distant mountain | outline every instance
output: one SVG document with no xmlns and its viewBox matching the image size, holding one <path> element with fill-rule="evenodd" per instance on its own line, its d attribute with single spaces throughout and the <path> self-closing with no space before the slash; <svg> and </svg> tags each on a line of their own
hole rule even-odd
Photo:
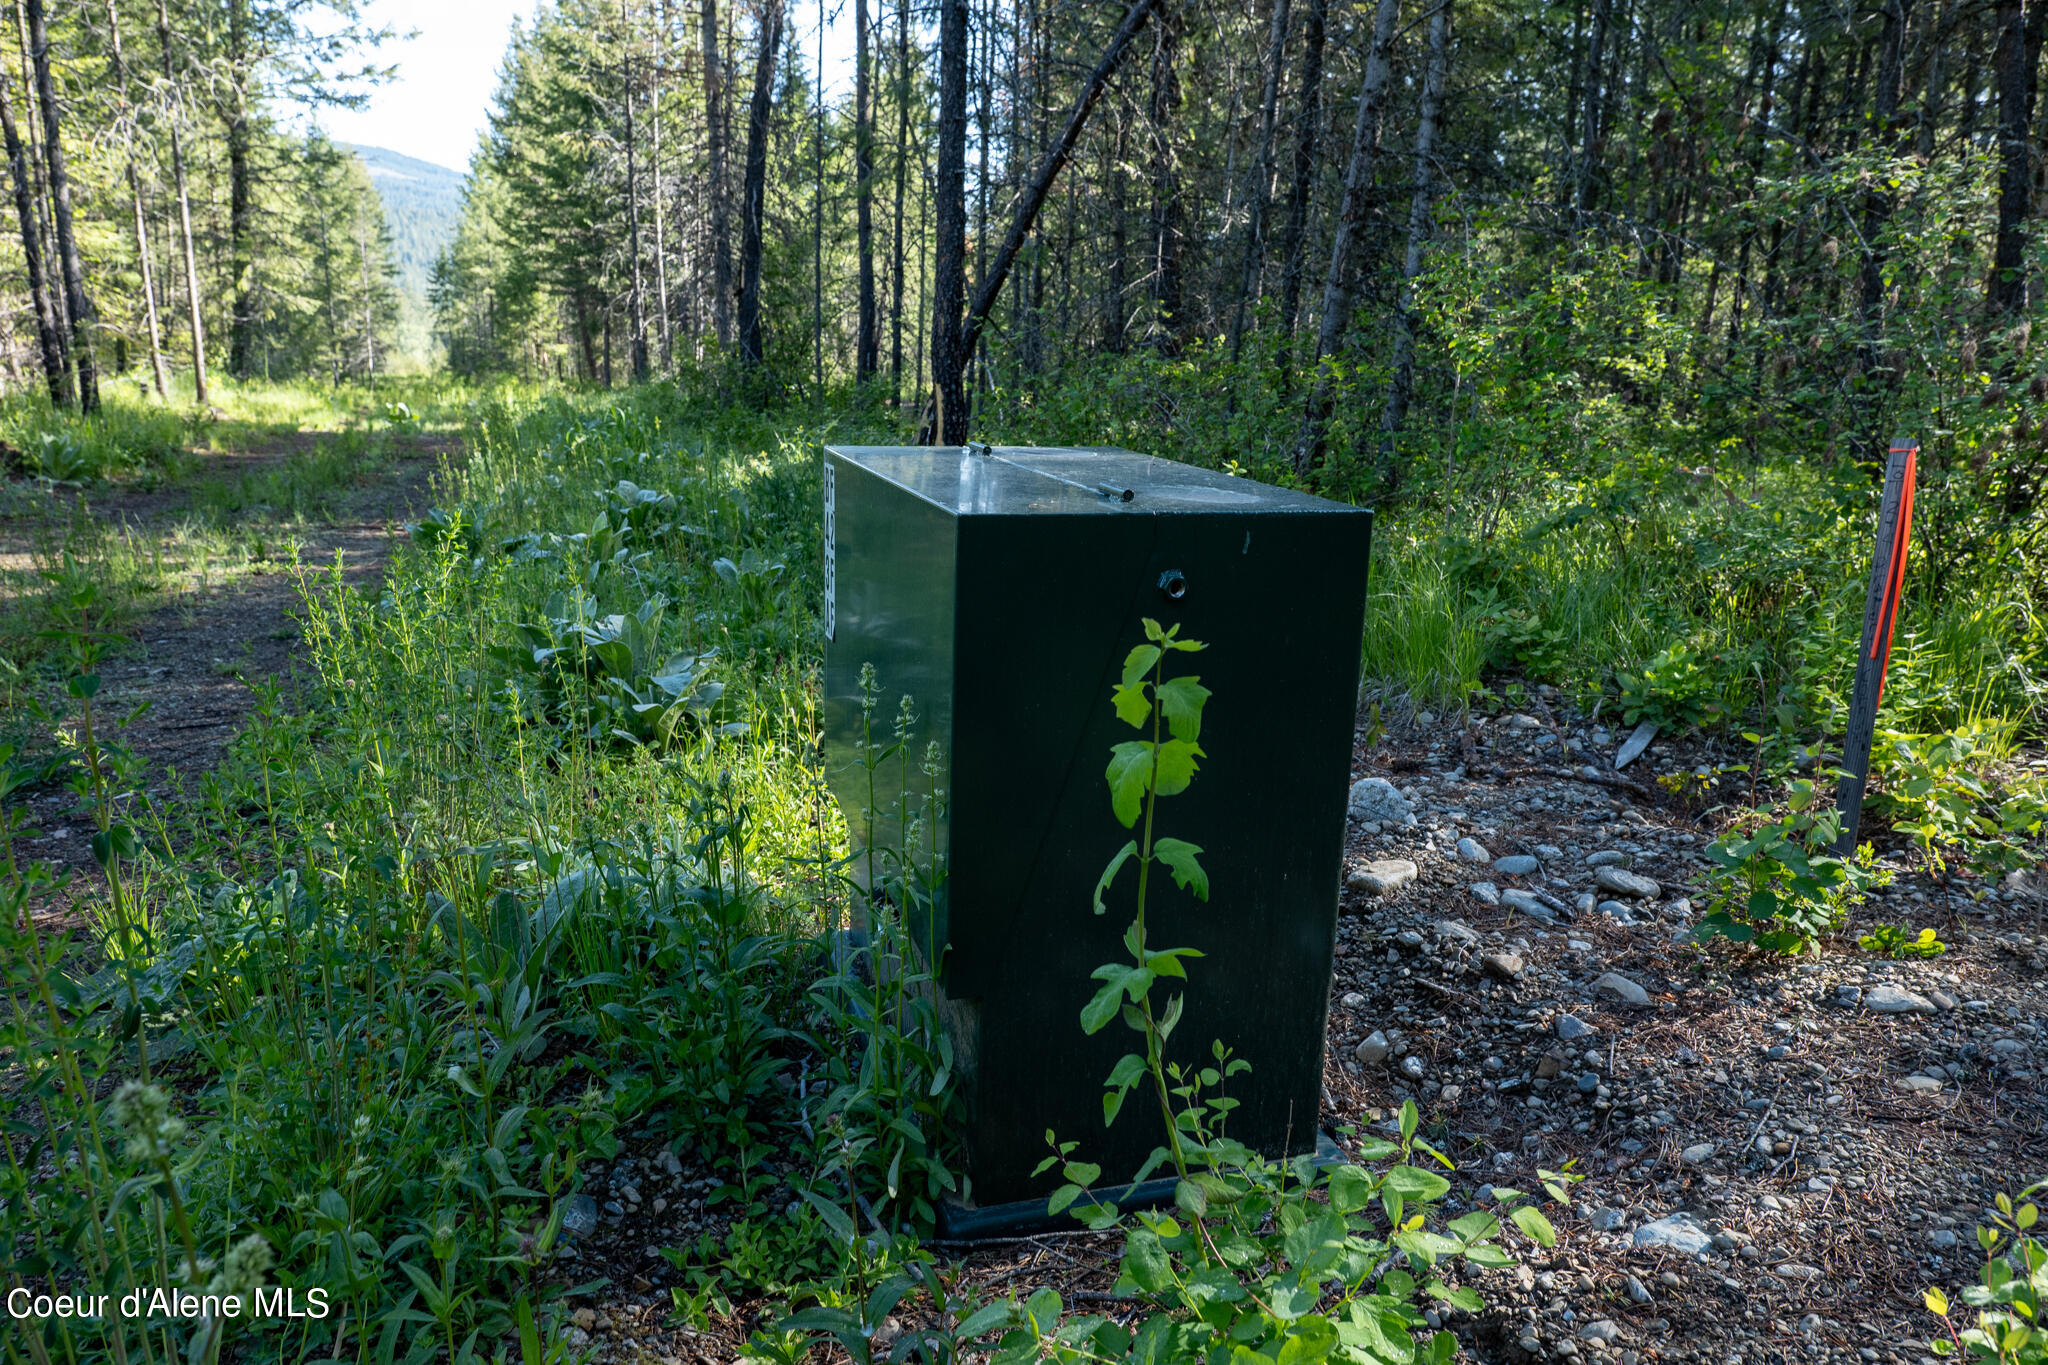
<svg viewBox="0 0 2048 1365">
<path fill-rule="evenodd" d="M 440 252 L 453 241 L 461 218 L 465 174 L 384 148 L 344 143 L 363 164 L 384 205 L 403 300 L 401 326 L 403 349 L 423 356 L 428 344 L 427 290 L 432 267 Z"/>
<path fill-rule="evenodd" d="M 465 174 L 380 147 L 346 144 L 364 164 L 383 201 L 402 288 L 424 300 L 432 264 L 442 249 L 453 240 L 460 220 Z"/>
</svg>

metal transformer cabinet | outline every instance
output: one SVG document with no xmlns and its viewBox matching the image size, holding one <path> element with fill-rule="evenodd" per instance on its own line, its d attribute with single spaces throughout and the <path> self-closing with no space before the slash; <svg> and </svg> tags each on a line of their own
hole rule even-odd
<svg viewBox="0 0 2048 1365">
<path fill-rule="evenodd" d="M 1214 692 L 1203 715 L 1201 768 L 1188 791 L 1160 801 L 1157 831 L 1199 844 L 1212 887 L 1207 904 L 1156 876 L 1149 891 L 1152 944 L 1200 948 L 1184 988 L 1187 1004 L 1168 1058 L 1204 1059 L 1217 1038 L 1253 1067 L 1231 1081 L 1230 1135 L 1274 1157 L 1314 1150 L 1372 526 L 1372 512 L 1125 450 L 966 447 L 826 449 L 824 715 L 829 776 L 857 847 L 903 851 L 936 888 L 929 913 L 909 914 L 909 935 L 932 967 L 962 1089 L 971 1204 L 980 1209 L 1045 1199 L 1056 1181 L 1033 1178 L 1049 1128 L 1121 1184 L 1164 1137 L 1148 1092 L 1134 1092 L 1114 1127 L 1103 1127 L 1100 1082 L 1136 1040 L 1119 1021 L 1089 1038 L 1078 1021 L 1096 965 L 1124 959 L 1135 884 L 1126 874 L 1101 917 L 1091 913 L 1092 890 L 1107 860 L 1132 835 L 1113 816 L 1104 775 L 1112 745 L 1138 736 L 1112 713 L 1111 691 L 1148 615 L 1210 648 L 1170 658 Z M 894 743 L 903 696 L 915 710 L 900 756 L 864 765 L 863 754 Z M 862 666 L 872 665 L 875 688 L 863 713 Z"/>
</svg>

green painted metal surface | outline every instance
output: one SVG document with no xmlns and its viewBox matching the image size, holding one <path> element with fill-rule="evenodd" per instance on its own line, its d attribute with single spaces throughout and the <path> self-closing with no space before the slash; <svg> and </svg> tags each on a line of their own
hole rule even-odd
<svg viewBox="0 0 2048 1365">
<path fill-rule="evenodd" d="M 1119 1023 L 1090 1039 L 1077 1020 L 1096 965 L 1126 956 L 1119 941 L 1132 916 L 1130 880 L 1100 918 L 1091 912 L 1092 886 L 1128 834 L 1112 815 L 1104 774 L 1111 746 L 1134 735 L 1110 710 L 1111 688 L 1148 615 L 1211 645 L 1203 654 L 1175 656 L 1215 693 L 1204 713 L 1202 770 L 1187 793 L 1161 800 L 1158 830 L 1202 845 L 1213 888 L 1206 904 L 1155 878 L 1152 942 L 1201 948 L 1170 1055 L 1192 1060 L 1219 1038 L 1254 1068 L 1232 1082 L 1231 1135 L 1272 1155 L 1314 1150 L 1372 522 L 1371 512 L 1127 451 L 989 447 L 827 449 L 828 594 L 824 710 L 829 776 L 857 845 L 911 850 L 909 865 L 937 887 L 932 913 L 912 915 L 911 936 L 932 959 L 958 1059 L 973 1205 L 1043 1198 L 1055 1182 L 1032 1178 L 1049 1127 L 1113 1179 L 1127 1178 L 1162 1137 L 1156 1114 L 1135 1095 L 1114 1128 L 1103 1128 L 1099 1084 L 1131 1039 Z M 903 695 L 914 699 L 904 758 L 869 774 L 860 761 L 864 725 L 873 744 L 891 744 Z M 859 677 L 872 664 L 880 695 L 864 722 Z"/>
</svg>

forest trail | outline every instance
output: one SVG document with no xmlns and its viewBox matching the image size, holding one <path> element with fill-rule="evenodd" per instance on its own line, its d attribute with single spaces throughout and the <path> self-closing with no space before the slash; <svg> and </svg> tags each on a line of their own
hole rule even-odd
<svg viewBox="0 0 2048 1365">
<path fill-rule="evenodd" d="M 122 615 L 109 631 L 120 638 L 98 669 L 105 682 L 97 700 L 101 716 L 118 718 L 148 707 L 110 738 L 134 751 L 142 774 L 137 787 L 154 802 L 199 791 L 269 683 L 291 689 L 300 676 L 300 577 L 327 572 L 340 556 L 344 583 L 358 589 L 379 582 L 405 522 L 425 510 L 440 462 L 460 451 L 454 436 L 396 433 L 386 454 L 370 457 L 326 492 L 326 511 L 313 517 L 289 518 L 258 502 L 211 529 L 232 537 L 240 552 L 235 563 L 187 570 L 148 595 L 154 604 Z M 113 534 L 146 555 L 206 557 L 216 551 L 190 546 L 206 492 L 279 486 L 325 452 L 339 432 L 302 431 L 270 434 L 245 450 L 197 453 L 193 467 L 156 488 L 101 491 L 63 490 L 27 514 L 0 518 L 0 599 L 28 592 L 43 570 L 61 561 L 64 532 L 89 522 L 89 533 Z M 40 904 L 38 918 L 64 932 L 84 927 L 76 908 L 104 894 L 105 878 L 91 856 L 92 815 L 67 788 L 53 784 L 30 803 L 31 819 L 16 843 L 19 857 L 44 859 L 72 874 L 70 882 Z"/>
</svg>

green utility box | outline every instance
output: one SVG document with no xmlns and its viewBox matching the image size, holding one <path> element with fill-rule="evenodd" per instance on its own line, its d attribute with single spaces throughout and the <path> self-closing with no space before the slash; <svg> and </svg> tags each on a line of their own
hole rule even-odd
<svg viewBox="0 0 2048 1365">
<path fill-rule="evenodd" d="M 1155 1109 L 1137 1091 L 1113 1128 L 1103 1127 L 1100 1083 L 1135 1040 L 1119 1022 L 1089 1038 L 1078 1021 L 1096 965 L 1125 959 L 1134 883 L 1126 876 L 1101 917 L 1091 912 L 1093 889 L 1107 861 L 1131 834 L 1114 818 L 1104 774 L 1113 744 L 1136 736 L 1112 713 L 1111 692 L 1148 616 L 1210 645 L 1205 652 L 1170 656 L 1214 693 L 1203 715 L 1201 769 L 1188 791 L 1160 801 L 1157 831 L 1199 844 L 1212 887 L 1206 904 L 1158 876 L 1150 891 L 1154 943 L 1199 947 L 1169 1055 L 1196 1059 L 1218 1038 L 1253 1068 L 1233 1080 L 1229 1135 L 1275 1157 L 1315 1150 L 1372 522 L 1371 512 L 1121 449 L 829 447 L 825 453 L 825 722 L 829 776 L 854 838 L 881 851 L 875 870 L 912 869 L 934 890 L 906 907 L 910 936 L 933 971 L 962 1089 L 970 1207 L 952 1211 L 955 1228 L 971 1228 L 1001 1206 L 1043 1203 L 1057 1182 L 1033 1176 L 1049 1127 L 1120 1185 L 1164 1137 Z M 902 759 L 864 765 L 863 744 L 892 745 L 904 695 L 915 708 Z M 877 692 L 863 716 L 862 666 L 871 664 Z"/>
</svg>

